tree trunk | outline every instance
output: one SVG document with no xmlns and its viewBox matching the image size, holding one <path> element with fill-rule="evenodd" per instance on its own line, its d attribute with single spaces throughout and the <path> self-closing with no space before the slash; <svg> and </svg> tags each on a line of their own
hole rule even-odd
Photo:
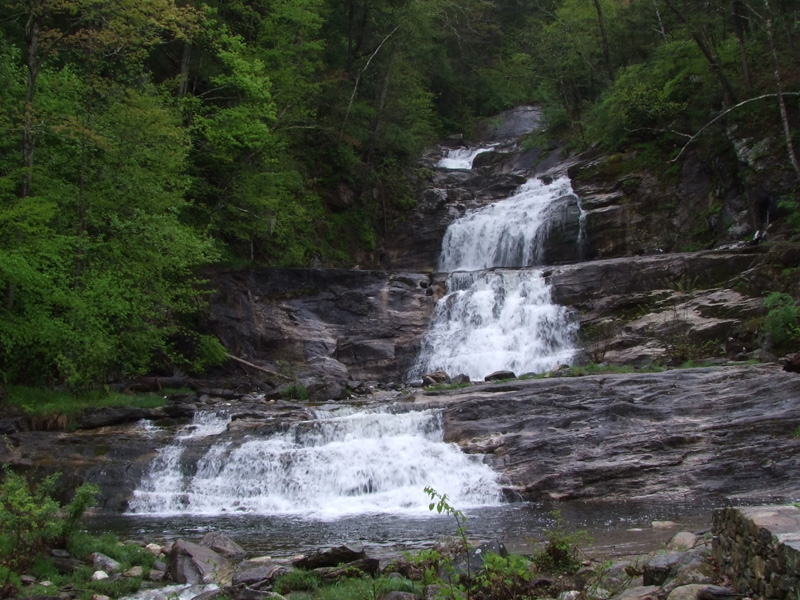
<svg viewBox="0 0 800 600">
<path fill-rule="evenodd" d="M 657 2 L 657 0 L 652 0 L 653 5 L 657 18 L 659 26 L 659 30 L 666 44 L 669 42 L 660 12 Z"/>
<path fill-rule="evenodd" d="M 183 49 L 180 68 L 180 75 L 178 92 L 178 96 L 182 97 L 186 95 L 188 89 L 189 69 L 191 54 L 191 46 L 189 41 L 184 41 Z"/>
<path fill-rule="evenodd" d="M 599 0 L 594 0 L 594 3 L 598 17 L 599 27 L 601 35 L 606 72 L 608 76 L 609 82 L 613 81 L 613 73 L 610 55 L 610 51 L 607 37 L 603 15 Z"/>
<path fill-rule="evenodd" d="M 746 88 L 749 92 L 752 90 L 752 81 L 750 76 L 749 65 L 745 44 L 745 36 L 749 29 L 749 25 L 747 19 L 744 15 L 744 7 L 740 0 L 735 0 L 733 4 L 733 17 L 736 35 L 738 42 Z"/>
<path fill-rule="evenodd" d="M 26 62 L 27 68 L 27 77 L 23 129 L 23 179 L 20 194 L 20 198 L 25 198 L 32 194 L 32 173 L 34 158 L 33 106 L 40 65 L 37 55 L 39 50 L 39 38 L 41 23 L 39 17 L 31 13 L 26 24 L 27 50 Z"/>
<path fill-rule="evenodd" d="M 690 28 L 692 38 L 707 61 L 721 86 L 723 94 L 723 102 L 726 108 L 736 104 L 737 100 L 737 96 L 722 69 L 719 59 L 715 54 L 704 30 L 696 31 L 691 25 L 685 17 L 674 5 L 671 0 L 663 0 L 667 6 L 683 24 Z"/>
<path fill-rule="evenodd" d="M 772 15 L 771 8 L 768 0 L 763 0 L 765 9 L 765 27 L 769 44 L 773 65 L 779 109 L 787 148 L 788 157 L 799 181 L 800 181 L 800 165 L 794 152 L 791 135 L 791 130 L 783 94 L 783 87 L 776 47 L 774 41 Z"/>
</svg>

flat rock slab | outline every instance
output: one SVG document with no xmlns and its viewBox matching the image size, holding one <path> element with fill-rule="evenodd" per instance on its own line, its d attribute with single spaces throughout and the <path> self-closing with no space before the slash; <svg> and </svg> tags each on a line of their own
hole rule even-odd
<svg viewBox="0 0 800 600">
<path fill-rule="evenodd" d="M 457 443 L 465 452 L 486 454 L 488 463 L 506 477 L 508 496 L 535 501 L 553 499 L 594 499 L 611 500 L 647 495 L 667 501 L 732 496 L 745 500 L 792 497 L 800 480 L 800 439 L 793 436 L 800 423 L 800 376 L 782 371 L 778 365 L 744 365 L 671 370 L 660 373 L 612 374 L 516 381 L 504 384 L 481 384 L 435 397 L 444 408 L 445 441 Z M 765 514 L 760 518 L 793 524 L 785 514 Z"/>
</svg>

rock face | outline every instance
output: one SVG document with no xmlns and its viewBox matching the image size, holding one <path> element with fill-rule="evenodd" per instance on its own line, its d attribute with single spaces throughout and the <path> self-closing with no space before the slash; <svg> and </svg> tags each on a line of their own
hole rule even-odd
<svg viewBox="0 0 800 600">
<path fill-rule="evenodd" d="M 384 381 L 401 379 L 416 355 L 420 338 L 426 327 L 434 306 L 434 299 L 428 275 L 416 273 L 389 273 L 373 271 L 317 269 L 266 269 L 258 271 L 217 273 L 213 278 L 213 286 L 219 291 L 214 295 L 208 317 L 207 330 L 218 336 L 231 354 L 280 371 L 280 363 L 304 365 L 299 372 L 287 373 L 296 377 L 317 376 L 338 382 L 340 396 L 347 380 L 371 380 Z M 336 398 L 335 389 L 326 399 Z"/>
<path fill-rule="evenodd" d="M 792 494 L 800 474 L 797 458 L 800 441 L 792 435 L 800 423 L 800 379 L 771 365 L 689 369 L 647 374 L 624 374 L 518 381 L 493 386 L 485 384 L 446 393 L 444 419 L 446 440 L 454 442 L 468 452 L 487 453 L 489 463 L 505 477 L 508 497 L 530 500 L 579 498 L 611 500 L 644 496 L 668 499 L 732 496 L 747 498 L 787 497 Z"/>
</svg>

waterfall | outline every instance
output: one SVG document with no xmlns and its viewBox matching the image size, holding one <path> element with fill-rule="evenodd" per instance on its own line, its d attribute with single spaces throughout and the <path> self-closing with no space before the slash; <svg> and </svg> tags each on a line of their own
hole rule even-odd
<svg viewBox="0 0 800 600">
<path fill-rule="evenodd" d="M 215 428 L 190 427 L 180 432 L 173 443 L 161 450 L 151 466 L 150 472 L 134 493 L 129 505 L 130 514 L 180 515 L 214 515 L 237 513 L 333 518 L 354 514 L 377 513 L 427 514 L 428 504 L 423 488 L 429 485 L 446 494 L 458 508 L 499 504 L 500 493 L 496 475 L 483 461 L 481 456 L 463 454 L 456 445 L 444 443 L 440 412 L 430 410 L 395 413 L 385 409 L 361 411 L 346 408 L 334 411 L 318 411 L 313 420 L 293 424 L 269 436 L 250 435 L 236 437 L 223 433 L 228 420 L 223 416 L 200 417 L 215 421 Z M 200 441 L 200 452 L 191 447 Z"/>
<path fill-rule="evenodd" d="M 485 147 L 473 148 L 463 148 L 447 150 L 444 155 L 437 164 L 438 168 L 453 170 L 468 170 L 472 168 L 472 164 L 475 158 L 478 154 L 492 150 L 495 145 L 489 145 Z"/>
<path fill-rule="evenodd" d="M 446 295 L 437 303 L 431 325 L 423 341 L 418 359 L 409 373 L 409 379 L 417 379 L 426 372 L 442 370 L 451 375 L 466 374 L 472 379 L 481 379 L 494 371 L 511 370 L 518 374 L 544 371 L 570 361 L 574 352 L 572 342 L 576 327 L 567 310 L 552 303 L 550 290 L 541 271 L 532 267 L 542 261 L 542 244 L 547 237 L 549 218 L 563 201 L 575 197 L 569 179 L 563 176 L 549 183 L 532 178 L 507 199 L 468 212 L 450 225 L 445 235 L 439 263 L 441 271 L 448 272 Z"/>
</svg>

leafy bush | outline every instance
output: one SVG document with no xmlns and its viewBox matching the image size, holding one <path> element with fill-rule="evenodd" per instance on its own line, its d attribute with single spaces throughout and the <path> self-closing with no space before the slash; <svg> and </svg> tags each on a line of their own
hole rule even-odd
<svg viewBox="0 0 800 600">
<path fill-rule="evenodd" d="M 0 488 L 0 566 L 6 566 L 16 570 L 27 567 L 40 554 L 49 548 L 64 545 L 76 532 L 83 513 L 94 501 L 99 491 L 95 485 L 85 484 L 77 489 L 71 502 L 64 507 L 51 497 L 58 475 L 48 476 L 33 488 L 24 477 L 13 472 L 6 466 L 4 470 L 4 478 Z"/>
<path fill-rule="evenodd" d="M 764 299 L 764 306 L 769 310 L 764 320 L 764 328 L 777 346 L 785 346 L 800 339 L 800 321 L 797 307 L 793 298 L 786 293 L 772 292 Z"/>
<path fill-rule="evenodd" d="M 580 545 L 590 540 L 588 533 L 584 530 L 569 532 L 565 526 L 559 510 L 553 513 L 555 521 L 554 526 L 545 532 L 546 546 L 536 553 L 533 559 L 534 564 L 542 571 L 554 573 L 573 573 L 580 567 L 581 563 L 578 557 Z"/>
<path fill-rule="evenodd" d="M 483 565 L 475 581 L 475 598 L 488 600 L 496 598 L 518 598 L 526 596 L 532 577 L 529 560 L 519 555 L 511 555 L 504 557 L 490 553 L 483 557 Z"/>
</svg>

